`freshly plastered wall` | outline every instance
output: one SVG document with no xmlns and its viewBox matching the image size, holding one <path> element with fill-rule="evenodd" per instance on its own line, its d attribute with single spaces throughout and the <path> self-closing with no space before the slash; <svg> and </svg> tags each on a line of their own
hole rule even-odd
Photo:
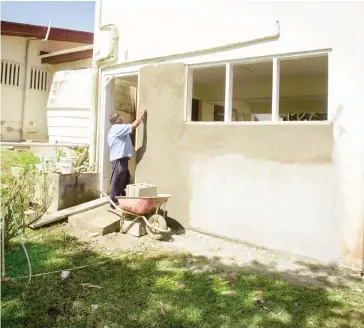
<svg viewBox="0 0 364 328">
<path fill-rule="evenodd" d="M 146 152 L 161 150 L 160 156 L 148 155 L 142 159 L 137 170 L 141 180 L 154 180 L 161 183 L 164 191 L 173 193 L 181 205 L 174 199 L 171 203 L 172 212 L 185 223 L 201 225 L 202 218 L 189 218 L 189 212 L 201 214 L 205 210 L 203 204 L 199 210 L 190 206 L 193 191 L 185 186 L 192 173 L 187 170 L 187 153 L 192 153 L 195 164 L 193 172 L 197 172 L 208 153 L 213 155 L 215 165 L 219 166 L 225 155 L 234 163 L 251 161 L 245 152 L 247 148 L 262 149 L 269 155 L 279 156 L 284 153 L 283 147 L 271 142 L 285 132 L 285 141 L 296 140 L 292 167 L 299 172 L 292 175 L 302 177 L 304 170 L 310 168 L 310 178 L 322 169 L 321 177 L 328 177 L 331 170 L 332 187 L 320 191 L 322 206 L 317 202 L 310 202 L 303 211 L 312 211 L 325 222 L 330 219 L 329 227 L 335 227 L 340 233 L 340 253 L 344 264 L 355 267 L 361 265 L 364 213 L 364 94 L 361 89 L 364 84 L 364 40 L 364 3 L 324 2 L 247 2 L 230 0 L 222 1 L 197 1 L 188 0 L 176 3 L 167 3 L 161 0 L 152 1 L 137 0 L 130 2 L 103 2 L 102 15 L 102 24 L 115 23 L 119 30 L 119 50 L 117 63 L 122 69 L 126 58 L 129 66 L 139 59 L 138 65 L 150 65 L 161 61 L 195 64 L 237 59 L 241 60 L 283 54 L 292 54 L 329 49 L 328 108 L 333 125 L 333 145 L 326 143 L 329 126 L 295 125 L 285 125 L 231 126 L 183 125 L 181 111 L 184 107 L 182 100 L 171 92 L 168 97 L 162 92 L 171 88 L 160 79 L 152 76 L 158 71 L 141 71 L 142 86 L 139 93 L 140 104 L 149 110 L 150 121 L 153 122 L 153 110 L 156 114 L 154 124 L 148 125 L 148 144 Z M 273 40 L 248 44 L 221 52 L 201 53 L 197 56 L 182 53 L 276 34 L 275 23 L 277 19 L 280 23 L 280 36 Z M 287 215 L 287 204 L 283 201 L 275 203 L 271 200 L 266 208 L 282 208 L 270 220 L 276 222 Z M 183 68 L 167 80 L 174 86 L 184 84 Z M 295 220 L 304 206 L 290 208 L 290 220 Z M 180 128 L 170 129 L 173 114 L 179 115 Z M 299 186 L 291 184 L 289 189 L 293 195 L 303 195 L 305 188 L 298 192 Z M 321 158 L 325 162 L 332 157 L 333 167 L 312 163 Z M 248 131 L 255 134 L 255 139 L 237 135 L 237 131 Z M 276 169 L 272 166 L 263 166 L 259 161 L 259 167 L 268 175 Z M 304 153 L 309 164 L 304 169 L 299 169 Z M 323 231 L 323 238 L 335 238 L 333 232 Z M 302 246 L 303 250 L 311 248 L 311 237 Z M 171 58 L 152 59 L 157 56 L 166 56 L 172 54 L 181 54 Z M 248 146 L 239 155 L 235 156 L 242 144 Z M 170 111 L 159 113 L 161 103 Z M 330 192 L 332 192 L 334 201 L 329 211 Z M 178 147 L 169 143 L 169 139 L 178 140 Z M 210 224 L 208 215 L 204 215 L 205 227 Z M 216 190 L 222 189 L 222 182 L 216 181 Z M 179 162 L 170 159 L 181 153 L 186 156 L 178 156 Z M 164 158 L 163 165 L 166 170 L 157 169 L 161 162 Z M 109 34 L 104 31 L 101 39 L 107 39 Z M 207 137 L 213 137 L 214 145 L 210 144 Z M 254 227 L 255 221 L 251 218 L 249 226 Z M 263 235 L 259 243 L 264 244 L 266 239 Z M 167 178 L 169 170 L 173 172 L 171 179 Z M 286 181 L 282 173 L 279 182 Z M 333 250 L 335 259 L 340 256 Z M 242 220 L 239 214 L 235 221 Z M 285 193 L 281 190 L 279 194 L 283 197 Z M 140 20 L 144 24 L 134 24 Z M 209 192 L 205 187 L 201 191 Z M 314 180 L 312 186 L 317 186 Z M 170 73 L 163 73 L 165 77 Z"/>
<path fill-rule="evenodd" d="M 332 216 L 334 197 L 334 172 L 331 156 L 333 145 L 332 124 L 318 125 L 264 125 L 258 126 L 244 125 L 184 123 L 185 68 L 183 64 L 173 64 L 147 67 L 141 69 L 139 87 L 140 105 L 148 110 L 146 151 L 137 168 L 137 180 L 157 184 L 160 192 L 171 193 L 173 197 L 169 204 L 169 215 L 188 227 L 264 246 L 315 258 L 328 262 L 337 262 L 339 257 L 339 234 Z M 138 142 L 142 143 L 145 136 L 141 132 L 138 136 Z"/>
<path fill-rule="evenodd" d="M 39 57 L 40 51 L 52 52 L 84 45 L 84 44 L 68 42 L 54 41 L 31 40 L 29 44 L 29 59 L 28 76 L 26 85 L 29 86 L 30 82 L 30 72 L 32 68 L 48 71 L 48 91 L 27 89 L 25 100 L 24 117 L 22 115 L 24 91 L 25 63 L 27 38 L 8 36 L 1 36 L 1 60 L 13 63 L 20 64 L 20 82 L 19 86 L 12 86 L 1 84 L 1 133 L 3 141 L 19 141 L 21 138 L 21 128 L 24 132 L 23 138 L 33 140 L 46 140 L 48 133 L 47 129 L 46 108 L 49 90 L 52 80 L 53 72 L 61 69 L 69 69 L 80 68 L 83 66 L 91 67 L 90 61 L 80 62 L 73 62 L 60 65 L 53 65 L 41 64 L 41 60 Z"/>
</svg>

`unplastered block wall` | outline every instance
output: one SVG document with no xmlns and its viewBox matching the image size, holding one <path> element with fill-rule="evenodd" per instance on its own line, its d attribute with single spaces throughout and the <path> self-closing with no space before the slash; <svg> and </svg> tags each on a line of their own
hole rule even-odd
<svg viewBox="0 0 364 328">
<path fill-rule="evenodd" d="M 140 70 L 140 105 L 149 109 L 147 126 L 148 142 L 144 156 L 137 168 L 137 182 L 147 182 L 158 185 L 159 191 L 173 194 L 168 207 L 168 214 L 185 226 L 220 235 L 264 246 L 315 258 L 328 262 L 339 262 L 339 233 L 331 214 L 334 200 L 334 175 L 331 154 L 333 146 L 332 125 L 259 125 L 261 126 L 205 125 L 184 123 L 184 98 L 186 83 L 184 64 L 172 64 L 145 67 Z M 145 137 L 142 127 L 138 136 L 138 143 L 142 142 Z"/>
</svg>

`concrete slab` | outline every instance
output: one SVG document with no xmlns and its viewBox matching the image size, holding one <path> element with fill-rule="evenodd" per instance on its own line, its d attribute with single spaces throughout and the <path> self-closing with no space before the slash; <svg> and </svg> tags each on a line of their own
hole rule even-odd
<svg viewBox="0 0 364 328">
<path fill-rule="evenodd" d="M 103 235 L 110 233 L 115 232 L 120 230 L 120 217 L 112 212 L 108 211 L 110 208 L 108 204 L 101 206 L 79 214 L 69 216 L 68 221 L 69 225 L 74 228 L 78 228 L 82 230 L 86 230 L 90 232 L 97 232 Z"/>
</svg>

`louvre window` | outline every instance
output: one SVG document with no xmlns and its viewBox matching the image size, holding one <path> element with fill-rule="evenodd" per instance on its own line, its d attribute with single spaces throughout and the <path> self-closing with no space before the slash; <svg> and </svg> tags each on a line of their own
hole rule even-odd
<svg viewBox="0 0 364 328">
<path fill-rule="evenodd" d="M 1 69 L 0 76 L 1 84 L 18 87 L 20 86 L 20 80 L 22 65 L 15 63 L 7 61 L 1 61 Z"/>
</svg>

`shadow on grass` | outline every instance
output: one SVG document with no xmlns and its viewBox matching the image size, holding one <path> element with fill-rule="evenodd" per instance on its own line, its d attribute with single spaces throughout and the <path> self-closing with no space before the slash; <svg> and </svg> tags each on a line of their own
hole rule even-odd
<svg viewBox="0 0 364 328">
<path fill-rule="evenodd" d="M 363 304 L 363 294 L 343 286 L 334 289 L 317 288 L 287 282 L 296 281 L 300 273 L 291 271 L 277 272 L 274 267 L 255 262 L 242 268 L 223 265 L 218 258 L 209 261 L 204 258 L 178 253 L 157 255 L 134 255 L 105 264 L 97 265 L 72 272 L 68 279 L 62 281 L 59 273 L 33 278 L 31 285 L 25 290 L 27 279 L 14 279 L 3 284 L 2 293 L 2 323 L 4 327 L 74 327 L 156 327 L 312 327 L 361 327 L 364 321 Z M 27 243 L 35 273 L 49 271 L 94 263 L 108 259 L 103 255 L 95 252 L 66 235 L 44 241 L 31 239 Z M 26 273 L 25 261 L 16 246 L 7 253 L 7 266 L 14 267 L 7 273 L 15 277 Z M 262 290 L 267 310 L 259 306 L 253 299 L 253 291 Z M 101 286 L 103 289 L 83 288 L 80 283 L 89 283 Z M 233 290 L 238 293 L 234 296 L 223 296 L 222 291 Z M 184 284 L 185 288 L 177 288 L 176 281 Z M 98 309 L 92 309 L 91 304 L 97 304 Z"/>
</svg>

